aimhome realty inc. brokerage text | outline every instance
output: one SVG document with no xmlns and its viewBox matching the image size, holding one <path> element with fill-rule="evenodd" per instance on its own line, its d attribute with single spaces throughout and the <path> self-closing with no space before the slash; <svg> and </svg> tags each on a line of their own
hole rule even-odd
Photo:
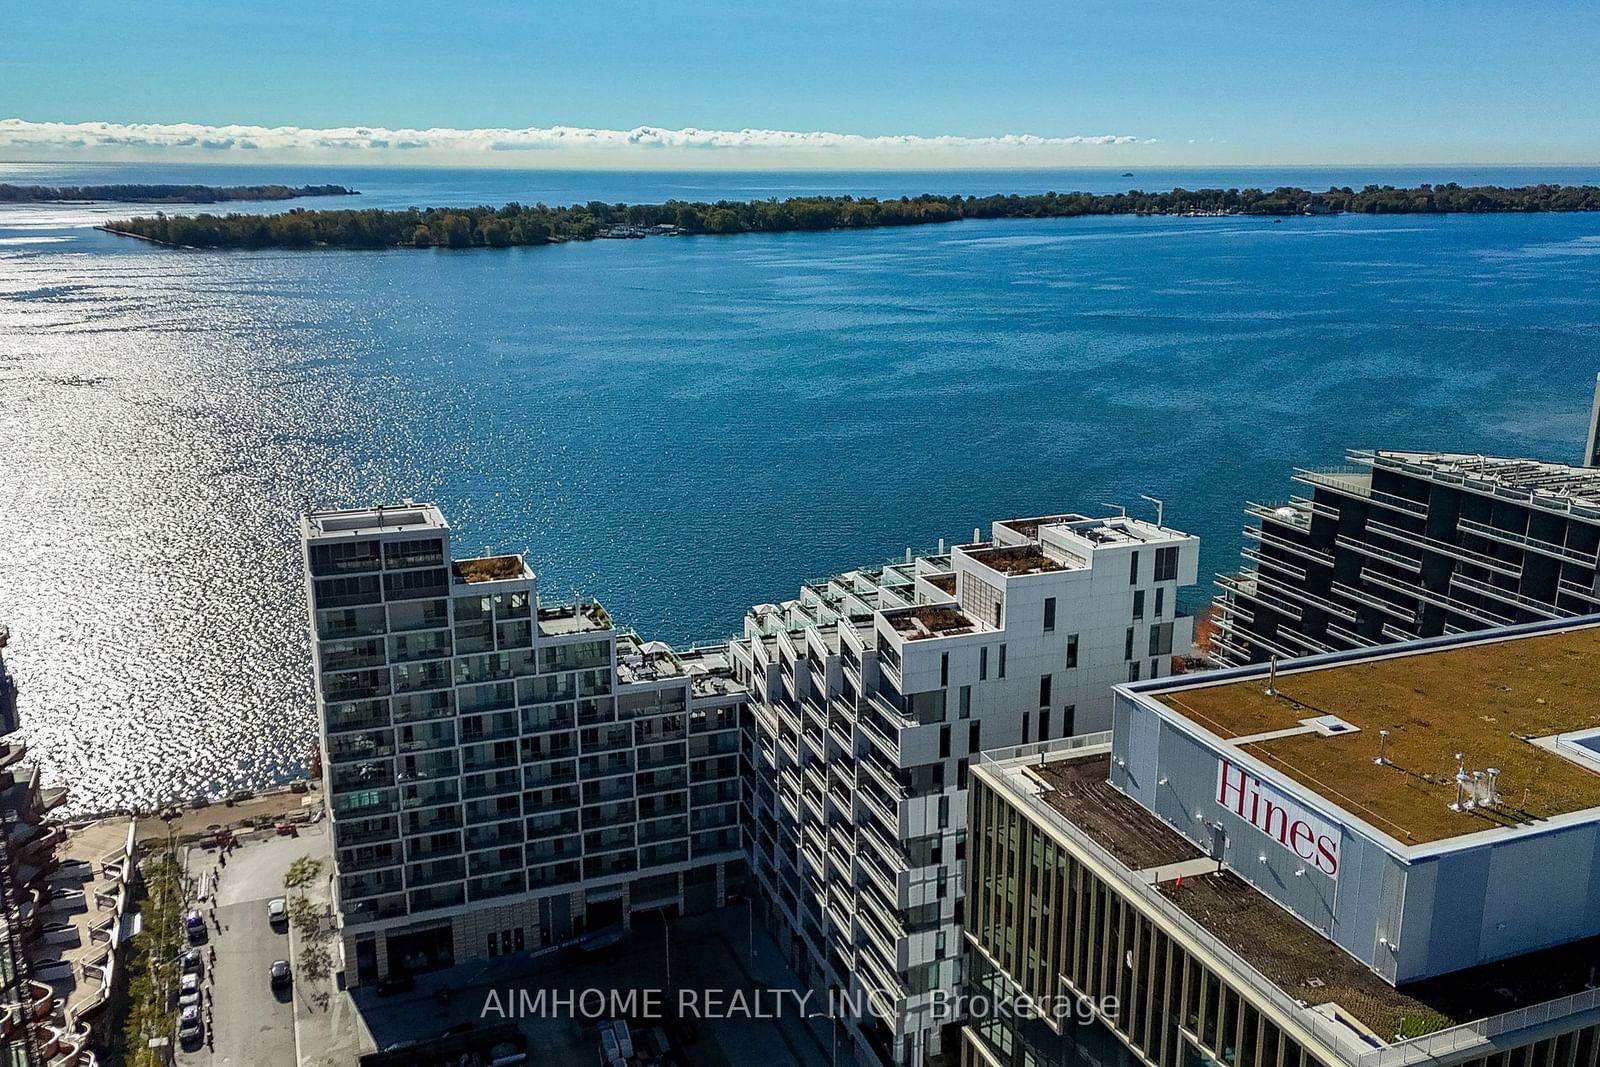
<svg viewBox="0 0 1600 1067">
<path fill-rule="evenodd" d="M 670 1018 L 776 1020 L 786 1018 L 894 1018 L 894 996 L 876 991 L 830 990 L 825 997 L 813 990 L 692 988 L 587 989 L 511 988 L 488 990 L 479 1018 L 575 1018 L 593 1021 L 612 1018 L 655 1020 Z M 1044 1019 L 1058 1024 L 1070 1022 L 1082 1024 L 1118 1016 L 1116 997 L 1097 1002 L 1066 995 L 1051 997 L 965 995 L 934 991 L 931 1012 L 936 1020 L 1001 1018 Z"/>
</svg>

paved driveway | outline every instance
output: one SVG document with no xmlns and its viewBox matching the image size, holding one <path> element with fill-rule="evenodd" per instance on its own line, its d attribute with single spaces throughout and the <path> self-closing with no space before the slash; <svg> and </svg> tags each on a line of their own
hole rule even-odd
<svg viewBox="0 0 1600 1067">
<path fill-rule="evenodd" d="M 215 961 L 206 974 L 211 1009 L 210 1046 L 178 1054 L 181 1067 L 279 1067 L 298 1063 L 293 990 L 273 991 L 268 980 L 272 961 L 290 958 L 289 936 L 268 924 L 265 902 L 283 894 L 283 876 L 292 860 L 304 855 L 321 855 L 325 850 L 324 825 L 302 831 L 308 837 L 268 839 L 246 843 L 228 855 L 226 866 L 219 866 L 217 851 L 190 850 L 187 870 L 203 890 L 210 890 L 213 871 L 217 876 L 215 891 L 199 906 L 211 927 L 210 945 L 215 948 Z"/>
</svg>

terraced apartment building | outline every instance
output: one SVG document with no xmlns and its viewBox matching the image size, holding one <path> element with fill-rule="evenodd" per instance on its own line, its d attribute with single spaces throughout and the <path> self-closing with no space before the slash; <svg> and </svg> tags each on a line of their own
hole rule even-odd
<svg viewBox="0 0 1600 1067">
<path fill-rule="evenodd" d="M 1221 664 L 1260 662 L 1550 619 L 1574 618 L 1600 610 L 1600 469 L 1516 459 L 1447 453 L 1352 451 L 1350 467 L 1334 470 L 1297 469 L 1293 478 L 1309 491 L 1279 504 L 1246 506 L 1255 523 L 1245 529 L 1244 570 L 1218 579 L 1222 592 L 1212 655 Z"/>
<path fill-rule="evenodd" d="M 988 1067 L 1076 1062 L 1087 1048 L 1099 1062 L 1165 1067 L 1226 1064 L 1230 1067 L 1596 1067 L 1600 1059 L 1600 659 L 1600 624 L 1549 622 L 1118 687 L 1110 736 L 989 753 L 972 770 L 968 876 L 969 1003 L 979 1004 L 963 1030 L 963 1063 Z M 1020 1001 L 1047 1006 L 1031 1015 L 994 1008 Z"/>
<path fill-rule="evenodd" d="M 962 920 L 967 840 L 966 791 L 970 769 L 984 748 L 1065 738 L 1109 728 L 1112 684 L 1171 674 L 1173 655 L 1189 649 L 1192 620 L 1178 611 L 1177 591 L 1196 580 L 1199 540 L 1182 532 L 1133 519 L 1069 514 L 995 522 L 989 539 L 950 548 L 805 584 L 795 600 L 753 607 L 732 650 L 737 678 L 750 690 L 747 842 L 758 899 L 789 964 L 824 1002 L 836 990 L 864 1062 L 919 1065 L 930 1055 L 955 1053 L 943 1040 L 952 1018 L 941 1007 L 963 984 Z"/>
<path fill-rule="evenodd" d="M 674 651 L 617 629 L 598 601 L 554 605 L 541 601 L 535 576 L 520 555 L 452 560 L 450 528 L 437 506 L 407 503 L 395 507 L 307 513 L 302 530 L 324 780 L 335 849 L 335 891 L 348 985 L 467 961 L 560 946 L 587 933 L 624 927 L 643 910 L 674 914 L 715 908 L 744 880 L 745 865 L 740 834 L 739 714 L 745 699 L 724 649 Z"/>
</svg>

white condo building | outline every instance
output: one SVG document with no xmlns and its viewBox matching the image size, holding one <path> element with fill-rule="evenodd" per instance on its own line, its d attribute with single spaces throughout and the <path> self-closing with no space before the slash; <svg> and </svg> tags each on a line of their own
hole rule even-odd
<svg viewBox="0 0 1600 1067">
<path fill-rule="evenodd" d="M 1110 729 L 1114 684 L 1168 676 L 1174 656 L 1190 649 L 1192 619 L 1177 612 L 1177 589 L 1197 581 L 1198 538 L 1127 517 L 1057 516 L 995 522 L 991 540 L 807 584 L 796 600 L 753 608 L 731 649 L 737 679 L 749 688 L 747 849 L 766 916 L 792 966 L 815 990 L 838 990 L 847 1004 L 874 1003 L 850 1028 L 877 1060 L 915 1065 L 945 1049 L 936 1002 L 961 990 L 967 771 L 982 749 L 1041 742 Z"/>
<path fill-rule="evenodd" d="M 449 527 L 437 506 L 407 502 L 403 506 L 309 513 L 302 526 L 325 793 L 329 800 L 336 859 L 335 887 L 346 981 L 351 986 L 464 961 L 557 946 L 584 934 L 628 925 L 641 910 L 675 914 L 717 908 L 745 877 L 740 835 L 739 716 L 746 699 L 723 647 L 679 653 L 615 629 L 599 602 L 542 604 L 534 575 L 520 555 L 452 561 Z"/>
</svg>

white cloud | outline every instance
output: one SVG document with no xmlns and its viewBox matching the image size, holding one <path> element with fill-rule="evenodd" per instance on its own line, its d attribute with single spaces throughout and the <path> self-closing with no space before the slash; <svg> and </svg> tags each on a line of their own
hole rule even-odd
<svg viewBox="0 0 1600 1067">
<path fill-rule="evenodd" d="M 727 130 L 640 128 L 616 130 L 571 127 L 390 129 L 374 127 L 307 128 L 180 123 L 36 122 L 0 118 L 0 152 L 16 158 L 218 159 L 248 153 L 253 160 L 374 162 L 401 161 L 525 166 L 529 153 L 559 153 L 563 162 L 600 162 L 621 166 L 716 162 L 723 165 L 771 163 L 799 165 L 952 163 L 1038 165 L 1067 162 L 1089 163 L 1105 156 L 1104 150 L 1157 143 L 1152 139 L 1116 134 L 1049 137 L 1018 133 L 983 137 L 895 135 L 885 136 L 759 129 Z"/>
</svg>

